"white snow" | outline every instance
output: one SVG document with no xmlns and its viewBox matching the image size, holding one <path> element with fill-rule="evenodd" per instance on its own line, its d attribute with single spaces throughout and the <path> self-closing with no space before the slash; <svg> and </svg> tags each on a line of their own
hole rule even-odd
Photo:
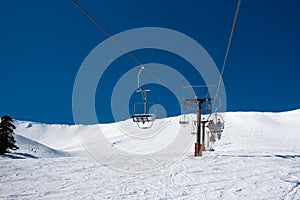
<svg viewBox="0 0 300 200">
<path fill-rule="evenodd" d="M 9 199 L 173 199 L 300 199 L 300 110 L 278 113 L 240 112 L 229 112 L 224 115 L 226 123 L 222 138 L 214 146 L 215 152 L 204 152 L 203 157 L 193 157 L 193 145 L 189 144 L 187 151 L 183 152 L 179 142 L 171 152 L 163 150 L 175 141 L 180 141 L 185 145 L 190 141 L 194 142 L 195 136 L 190 134 L 192 130 L 191 124 L 180 132 L 179 117 L 157 120 L 152 129 L 141 131 L 129 120 L 119 123 L 95 125 L 52 125 L 30 122 L 16 121 L 16 144 L 21 148 L 17 151 L 0 157 L 0 198 Z M 160 170 L 144 171 L 140 167 L 145 163 L 162 166 Z M 109 149 L 117 149 L 121 152 L 126 152 L 123 157 L 117 155 L 109 154 Z M 105 156 L 109 155 L 110 162 L 100 162 L 102 153 Z M 88 147 L 89 151 L 98 155 L 89 155 L 84 146 Z M 174 158 L 173 163 L 163 163 L 170 158 Z M 140 173 L 132 173 L 133 169 L 138 169 Z M 83 146 L 80 135 L 85 137 Z M 99 137 L 99 130 L 103 131 L 103 136 Z M 110 146 L 102 142 L 104 137 Z M 181 155 L 171 156 L 177 153 L 184 153 Z M 161 152 L 153 157 L 152 153 Z"/>
</svg>

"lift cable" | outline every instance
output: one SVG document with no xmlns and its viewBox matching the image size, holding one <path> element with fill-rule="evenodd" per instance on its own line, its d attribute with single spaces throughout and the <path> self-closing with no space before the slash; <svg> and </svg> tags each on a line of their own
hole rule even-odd
<svg viewBox="0 0 300 200">
<path fill-rule="evenodd" d="M 159 79 L 156 75 L 143 65 L 130 51 L 120 42 L 100 24 L 97 20 L 88 13 L 79 3 L 74 0 L 71 0 L 75 6 L 76 5 L 92 22 L 106 34 L 109 38 L 125 52 L 126 52 L 126 54 L 132 58 L 136 63 L 137 64 L 143 68 L 157 81 L 162 85 L 167 88 L 168 88 L 163 82 L 163 81 Z"/>
<path fill-rule="evenodd" d="M 99 23 L 96 19 L 92 16 L 75 0 L 71 0 L 73 4 L 77 6 L 83 13 L 84 14 L 99 28 L 117 45 L 126 52 L 126 54 L 132 58 L 136 63 L 142 67 L 144 67 L 142 63 L 121 43 Z M 222 77 L 224 72 L 227 59 L 230 47 L 233 34 L 235 28 L 236 22 L 238 15 L 240 7 L 241 0 L 238 0 L 237 6 L 235 14 L 231 31 L 227 47 L 223 64 L 217 89 L 216 96 L 217 97 L 219 92 L 220 84 L 221 86 Z M 147 68 L 145 68 L 148 73 L 161 84 L 167 88 L 165 84 L 152 72 Z"/>
<path fill-rule="evenodd" d="M 230 48 L 233 35 L 235 28 L 238 15 L 240 7 L 241 1 L 242 0 L 238 0 L 236 9 L 234 18 L 230 34 L 227 47 L 223 63 L 222 68 L 220 75 L 220 77 L 216 92 L 216 97 L 218 96 L 219 90 L 221 83 L 222 79 L 226 64 L 228 56 L 228 55 Z"/>
<path fill-rule="evenodd" d="M 114 37 L 114 36 L 105 29 L 100 23 L 85 10 L 79 3 L 74 0 L 71 0 L 73 4 L 77 6 L 93 23 L 105 33 L 108 37 L 109 38 L 125 52 L 126 52 L 126 54 L 132 58 L 138 65 L 143 66 L 143 64 L 131 53 L 130 52 L 126 47 L 115 38 Z"/>
</svg>

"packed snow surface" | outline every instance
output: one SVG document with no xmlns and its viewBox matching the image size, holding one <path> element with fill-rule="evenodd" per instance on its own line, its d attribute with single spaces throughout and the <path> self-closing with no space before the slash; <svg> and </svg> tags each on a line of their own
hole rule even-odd
<svg viewBox="0 0 300 200">
<path fill-rule="evenodd" d="M 223 115 L 226 122 L 225 127 L 221 140 L 217 141 L 214 146 L 215 151 L 205 151 L 202 157 L 193 157 L 193 144 L 186 141 L 195 141 L 195 135 L 190 134 L 193 132 L 192 120 L 195 116 L 189 115 L 190 121 L 189 126 L 182 129 L 178 123 L 180 116 L 155 121 L 154 129 L 140 130 L 129 120 L 112 124 L 90 125 L 51 125 L 32 122 L 16 121 L 16 139 L 19 150 L 0 157 L 0 198 L 7 199 L 231 199 L 300 199 L 300 110 L 280 113 L 240 112 L 228 112 Z M 174 142 L 175 138 L 186 146 L 183 152 L 180 144 L 176 144 L 178 152 L 171 150 L 164 150 Z M 161 164 L 159 169 L 155 168 L 152 170 L 140 168 L 145 162 L 157 166 Z M 108 154 L 117 148 L 122 152 L 127 152 L 126 156 L 118 154 Z M 104 137 L 97 137 L 100 128 L 103 133 Z M 102 155 L 112 161 L 102 160 Z M 174 158 L 173 162 L 163 162 L 169 159 Z M 161 155 L 161 162 L 154 163 L 155 159 L 159 160 Z M 151 154 L 159 151 L 155 158 Z M 102 143 L 105 137 L 106 143 Z"/>
</svg>

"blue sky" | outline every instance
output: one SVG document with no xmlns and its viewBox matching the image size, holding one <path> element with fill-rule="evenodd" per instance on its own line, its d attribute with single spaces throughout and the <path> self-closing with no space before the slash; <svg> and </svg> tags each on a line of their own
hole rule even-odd
<svg viewBox="0 0 300 200">
<path fill-rule="evenodd" d="M 2 2 L 0 9 L 0 64 L 1 74 L 0 83 L 1 87 L 0 110 L 0 115 L 8 114 L 16 119 L 29 120 L 50 123 L 73 123 L 72 108 L 72 89 L 77 72 L 83 60 L 94 47 L 108 37 L 99 29 L 68 0 L 39 1 L 35 0 L 23 1 L 11 0 Z M 226 88 L 227 100 L 227 111 L 284 111 L 300 108 L 299 78 L 300 70 L 300 12 L 300 2 L 296 0 L 243 0 L 241 6 L 239 15 L 223 79 Z M 221 1 L 217 0 L 181 1 L 139 1 L 135 0 L 121 1 L 112 0 L 108 1 L 78 0 L 86 10 L 100 22 L 110 33 L 115 34 L 130 29 L 141 27 L 162 27 L 176 30 L 193 38 L 205 48 L 220 70 L 222 64 L 236 5 L 236 0 Z M 176 56 L 168 55 L 164 52 L 152 51 L 154 52 L 132 52 L 143 62 L 153 62 L 170 64 L 180 62 Z M 106 117 L 102 119 L 103 123 L 113 121 L 111 114 L 107 108 L 110 104 L 109 97 L 101 90 L 96 94 L 97 112 Z M 169 116 L 178 114 L 178 106 L 175 102 L 173 106 L 168 105 Z M 129 58 L 121 58 L 116 63 L 124 65 L 133 66 Z M 161 94 L 153 97 L 156 101 L 167 101 L 160 99 Z M 169 94 L 170 99 L 174 98 Z"/>
</svg>

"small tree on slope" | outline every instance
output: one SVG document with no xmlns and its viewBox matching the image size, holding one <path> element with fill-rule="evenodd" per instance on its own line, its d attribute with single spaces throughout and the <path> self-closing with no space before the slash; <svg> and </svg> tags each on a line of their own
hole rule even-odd
<svg viewBox="0 0 300 200">
<path fill-rule="evenodd" d="M 11 117 L 7 116 L 3 116 L 1 119 L 0 126 L 0 155 L 10 152 L 9 149 L 14 150 L 18 149 L 18 148 L 15 144 L 16 141 L 15 140 L 13 135 L 14 133 L 14 129 L 16 128 L 13 123 L 13 119 Z"/>
</svg>

